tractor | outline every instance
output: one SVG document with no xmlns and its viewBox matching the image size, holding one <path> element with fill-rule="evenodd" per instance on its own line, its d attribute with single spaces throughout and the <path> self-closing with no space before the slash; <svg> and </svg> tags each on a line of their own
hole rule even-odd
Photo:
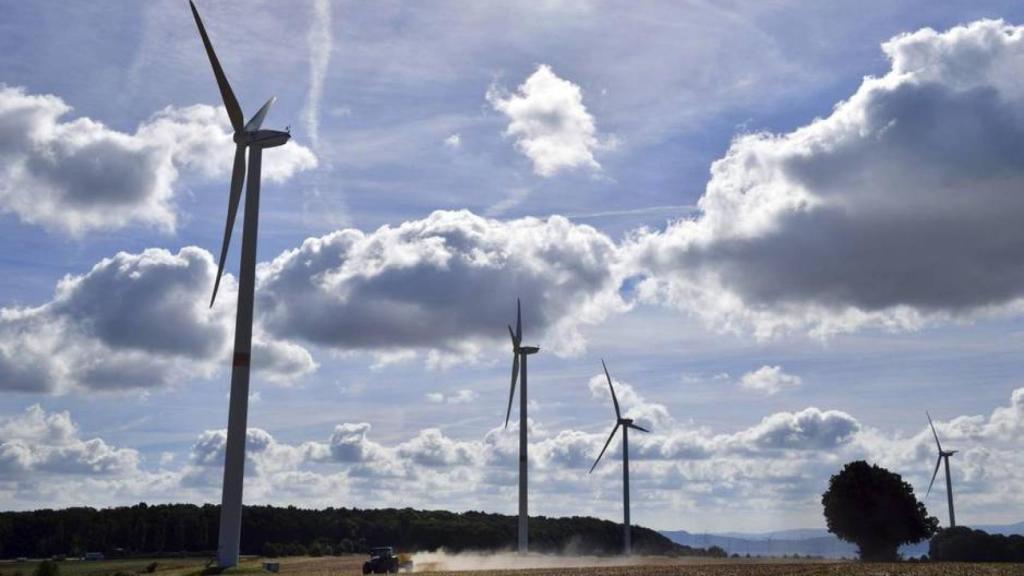
<svg viewBox="0 0 1024 576">
<path fill-rule="evenodd" d="M 413 562 L 409 556 L 405 554 L 395 554 L 393 547 L 388 546 L 370 548 L 370 559 L 363 564 L 362 571 L 363 574 L 386 574 L 397 573 L 401 571 L 411 571 L 413 567 Z"/>
</svg>

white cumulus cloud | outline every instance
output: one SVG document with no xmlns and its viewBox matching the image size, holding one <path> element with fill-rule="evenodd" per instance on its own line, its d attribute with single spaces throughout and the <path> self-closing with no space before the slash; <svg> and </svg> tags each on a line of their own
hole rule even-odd
<svg viewBox="0 0 1024 576">
<path fill-rule="evenodd" d="M 682 505 L 691 510 L 736 514 L 759 510 L 820 519 L 820 496 L 829 478 L 847 462 L 858 459 L 876 462 L 904 476 L 922 493 L 927 486 L 937 453 L 925 417 L 911 434 L 881 432 L 843 411 L 810 407 L 795 411 L 773 413 L 742 429 L 718 432 L 672 419 L 650 434 L 631 434 L 631 482 L 639 495 L 634 510 L 648 518 L 670 519 L 657 511 Z M 326 439 L 284 442 L 265 429 L 248 430 L 246 494 L 248 502 L 322 506 L 371 500 L 376 505 L 493 509 L 495 499 L 514 502 L 518 445 L 517 427 L 491 429 L 480 437 L 455 438 L 430 427 L 388 444 L 372 439 L 370 423 L 339 423 Z M 166 452 L 153 452 L 154 468 L 145 467 L 140 453 L 82 433 L 68 412 L 50 412 L 34 405 L 20 413 L 0 417 L 0 490 L 11 507 L 158 502 L 188 498 L 207 501 L 219 495 L 225 443 L 225 430 L 204 430 L 188 447 L 181 465 Z M 1004 514 L 1008 503 L 1016 502 L 1024 464 L 1018 448 L 1024 432 L 1024 388 L 1012 391 L 1007 405 L 995 407 L 988 415 L 960 415 L 934 421 L 945 447 L 960 450 L 951 462 L 959 510 L 968 515 Z M 618 442 L 614 443 L 593 476 L 585 475 L 607 438 L 606 429 L 594 433 L 570 429 L 551 431 L 530 421 L 531 494 L 549 510 L 579 512 L 582 501 L 617 501 L 621 493 L 606 490 L 609 480 L 621 473 Z M 81 502 L 85 490 L 96 497 Z"/>
<path fill-rule="evenodd" d="M 940 32 L 927 29 L 895 37 L 882 45 L 892 67 L 883 77 L 866 77 L 853 95 L 836 105 L 832 113 L 786 134 L 753 133 L 737 137 L 724 157 L 714 163 L 697 218 L 677 222 L 662 233 L 641 234 L 635 246 L 639 266 L 650 275 L 638 292 L 652 301 L 668 302 L 692 311 L 719 329 L 751 329 L 762 338 L 787 330 L 810 330 L 819 336 L 869 325 L 908 330 L 926 321 L 978 313 L 1018 304 L 1024 291 L 1024 230 L 1018 225 L 1024 213 L 1024 92 L 1014 80 L 1024 69 L 1024 29 L 997 21 L 981 21 Z"/>
<path fill-rule="evenodd" d="M 116 390 L 160 387 L 188 377 L 209 376 L 220 366 L 226 366 L 232 341 L 237 286 L 232 277 L 225 276 L 217 304 L 211 309 L 207 303 L 217 267 L 208 251 L 189 246 L 176 253 L 154 248 L 138 254 L 122 253 L 98 262 L 88 273 L 63 278 L 50 301 L 35 307 L 0 307 L 0 389 L 60 393 L 75 389 Z M 257 325 L 253 345 L 255 373 L 287 383 L 314 370 L 316 366 L 309 352 L 294 343 L 268 338 Z"/>
<path fill-rule="evenodd" d="M 138 467 L 139 458 L 138 451 L 113 447 L 100 438 L 82 439 L 68 412 L 49 413 L 37 404 L 29 407 L 21 414 L 0 419 L 0 478 L 8 477 L 19 478 L 30 474 L 95 475 L 105 476 L 116 475 L 133 471 Z"/>
<path fill-rule="evenodd" d="M 743 374 L 739 383 L 742 388 L 767 395 L 773 395 L 784 389 L 800 386 L 803 380 L 798 376 L 785 373 L 781 366 L 774 366 L 764 365 L 756 370 Z"/>
<path fill-rule="evenodd" d="M 626 309 L 617 291 L 621 282 L 615 243 L 592 227 L 574 224 L 561 217 L 499 221 L 480 217 L 466 211 L 450 212 L 438 211 L 423 219 L 380 228 L 368 234 L 351 228 L 304 241 L 300 248 L 287 251 L 258 269 L 257 312 L 270 333 L 285 339 L 299 339 L 334 348 L 394 353 L 400 350 L 429 350 L 428 361 L 440 367 L 451 363 L 451 359 L 475 357 L 482 343 L 507 338 L 504 326 L 515 319 L 516 298 L 522 298 L 526 337 L 559 354 L 576 353 L 585 346 L 578 326 L 599 323 L 611 312 Z"/>
<path fill-rule="evenodd" d="M 549 66 L 543 64 L 513 93 L 509 94 L 493 85 L 485 96 L 494 109 L 504 114 L 510 120 L 505 134 L 515 139 L 518 150 L 531 160 L 535 173 L 546 178 L 562 170 L 584 168 L 600 171 L 601 167 L 593 154 L 605 145 L 598 136 L 595 120 L 583 104 L 583 94 L 579 86 L 556 75 Z"/>
<path fill-rule="evenodd" d="M 15 214 L 20 220 L 52 230 L 76 236 L 92 231 L 122 228 L 131 225 L 145 225 L 168 231 L 176 228 L 175 187 L 181 169 L 195 169 L 205 177 L 222 177 L 230 172 L 234 147 L 224 109 L 200 105 L 183 108 L 166 108 L 140 124 L 133 134 L 113 130 L 96 120 L 83 117 L 66 120 L 73 109 L 58 96 L 28 94 L 23 88 L 0 86 L 0 211 Z M 285 180 L 297 171 L 313 168 L 318 162 L 310 150 L 292 142 L 266 158 L 265 175 L 270 180 Z"/>
</svg>

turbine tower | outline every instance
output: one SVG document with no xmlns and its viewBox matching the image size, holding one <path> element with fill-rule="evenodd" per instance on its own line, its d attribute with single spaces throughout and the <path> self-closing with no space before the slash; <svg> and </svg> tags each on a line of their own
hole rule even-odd
<svg viewBox="0 0 1024 576">
<path fill-rule="evenodd" d="M 602 358 L 602 364 L 610 389 L 616 415 L 616 423 L 603 448 L 589 472 L 592 473 L 602 457 L 620 426 L 622 427 L 623 487 L 624 522 L 623 527 L 624 531 L 623 542 L 624 555 L 631 555 L 630 496 L 629 489 L 629 467 L 628 432 L 630 428 L 649 433 L 650 431 L 633 423 L 633 419 L 623 418 L 617 401 L 611 377 Z"/>
<path fill-rule="evenodd" d="M 238 565 L 239 554 L 248 400 L 255 272 L 262 150 L 286 144 L 291 135 L 287 132 L 261 129 L 261 125 L 275 99 L 271 97 L 247 123 L 243 123 L 243 114 L 219 62 L 195 4 L 190 0 L 191 9 L 209 60 L 234 133 L 235 150 L 226 223 L 219 263 L 210 305 L 214 304 L 230 243 L 230 239 L 241 195 L 243 182 L 247 180 L 240 268 L 225 461 L 217 557 L 219 567 L 224 568 Z M 246 161 L 246 149 L 248 149 L 248 168 Z"/>
<path fill-rule="evenodd" d="M 519 422 L 519 511 L 518 534 L 518 550 L 520 554 L 525 554 L 528 550 L 528 502 L 527 479 L 528 470 L 527 461 L 527 362 L 528 356 L 539 351 L 539 347 L 521 346 L 522 336 L 521 303 L 517 298 L 517 317 L 515 330 L 509 325 L 509 332 L 512 342 L 513 358 L 510 393 L 505 425 L 507 429 L 517 382 L 521 374 Z"/>
<path fill-rule="evenodd" d="M 949 527 L 956 527 L 955 518 L 949 462 L 949 457 L 955 454 L 958 450 L 945 451 L 943 450 L 936 431 L 929 414 L 926 412 L 932 432 L 936 442 L 939 454 L 930 484 L 926 494 L 926 498 L 930 493 L 941 464 L 945 461 L 945 476 L 947 488 L 947 497 L 949 512 Z"/>
</svg>

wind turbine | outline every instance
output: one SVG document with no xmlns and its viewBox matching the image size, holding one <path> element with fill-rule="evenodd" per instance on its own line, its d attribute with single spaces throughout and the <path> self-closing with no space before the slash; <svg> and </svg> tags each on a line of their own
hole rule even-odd
<svg viewBox="0 0 1024 576">
<path fill-rule="evenodd" d="M 925 498 L 929 495 L 938 472 L 940 464 L 945 460 L 945 474 L 947 489 L 947 496 L 949 512 L 949 527 L 955 527 L 955 519 L 952 488 L 949 464 L 949 457 L 955 454 L 958 450 L 945 451 L 943 450 L 936 431 L 929 414 L 926 412 L 932 432 L 936 442 L 939 454 L 933 474 Z"/>
<path fill-rule="evenodd" d="M 621 425 L 622 429 L 623 485 L 624 520 L 624 533 L 623 542 L 625 555 L 631 555 L 630 495 L 629 490 L 629 463 L 628 440 L 628 430 L 632 428 L 648 434 L 650 431 L 638 425 L 634 424 L 632 419 L 623 418 L 619 406 L 610 375 L 603 359 L 602 364 L 609 385 L 616 414 L 616 423 L 603 448 L 589 472 L 592 473 Z"/>
<path fill-rule="evenodd" d="M 275 99 L 271 97 L 247 123 L 243 123 L 243 114 L 216 55 L 208 35 L 194 3 L 190 0 L 190 6 L 208 57 L 234 133 L 235 151 L 226 223 L 219 263 L 210 305 L 214 304 L 223 270 L 247 169 L 245 153 L 248 148 L 248 170 L 240 268 L 225 461 L 217 558 L 220 568 L 238 565 L 241 520 L 247 417 L 256 255 L 262 150 L 283 145 L 291 138 L 288 132 L 261 129 L 262 123 Z"/>
<path fill-rule="evenodd" d="M 508 326 L 513 348 L 513 360 L 510 393 L 505 425 L 507 430 L 517 380 L 521 374 L 519 425 L 519 502 L 518 547 L 519 553 L 524 554 L 528 551 L 528 531 L 527 452 L 527 362 L 528 356 L 539 352 L 539 347 L 521 345 L 522 337 L 521 304 L 517 297 L 517 317 L 515 330 Z"/>
</svg>

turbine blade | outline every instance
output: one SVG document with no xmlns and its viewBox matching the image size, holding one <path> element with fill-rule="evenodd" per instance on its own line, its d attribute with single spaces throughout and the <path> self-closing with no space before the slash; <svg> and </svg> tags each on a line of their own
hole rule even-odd
<svg viewBox="0 0 1024 576">
<path fill-rule="evenodd" d="M 931 478 L 928 489 L 926 493 L 926 499 L 929 495 L 940 467 L 942 456 L 940 455 L 937 460 L 935 469 Z"/>
<path fill-rule="evenodd" d="M 512 369 L 510 393 L 506 418 L 505 427 L 507 429 L 508 424 L 517 381 L 519 369 L 519 361 L 518 354 L 514 354 L 514 359 Z"/>
<path fill-rule="evenodd" d="M 517 298 L 517 314 L 516 335 L 516 339 L 517 345 L 521 343 L 522 335 L 521 309 L 520 298 Z"/>
<path fill-rule="evenodd" d="M 609 386 L 611 390 L 611 394 L 613 401 L 616 413 L 617 418 L 621 419 L 620 407 L 619 407 L 610 375 L 603 359 L 602 360 L 602 365 L 604 369 Z"/>
<path fill-rule="evenodd" d="M 245 131 L 250 132 L 259 130 L 272 104 L 276 101 L 276 97 L 271 97 L 257 112 L 249 121 L 244 128 Z"/>
<path fill-rule="evenodd" d="M 512 341 L 514 352 L 517 352 L 519 347 L 519 342 L 518 342 L 510 324 L 508 328 L 510 336 Z"/>
<path fill-rule="evenodd" d="M 650 433 L 650 430 L 644 428 L 635 424 L 630 423 L 632 424 L 629 424 L 629 427 L 646 433 Z"/>
<path fill-rule="evenodd" d="M 215 53 L 212 45 L 194 2 L 190 0 L 190 5 L 206 51 L 215 75 L 218 86 L 233 129 L 237 132 L 243 130 L 243 114 Z"/>
<path fill-rule="evenodd" d="M 610 443 L 619 427 L 619 423 L 616 423 L 603 448 L 592 467 L 588 473 L 592 473 L 610 444 Z"/>
<path fill-rule="evenodd" d="M 935 428 L 930 417 L 930 415 L 926 410 L 926 415 L 928 418 L 930 427 L 936 442 L 939 451 L 942 452 L 941 444 L 937 435 L 936 429 Z"/>
<path fill-rule="evenodd" d="M 232 178 L 230 186 L 228 210 L 222 248 L 220 255 L 219 264 L 214 287 L 210 303 L 211 308 L 215 301 L 225 264 L 226 258 L 229 248 L 231 235 L 236 217 L 241 195 L 246 168 L 245 153 L 245 147 L 239 144 L 236 148 Z"/>
</svg>

